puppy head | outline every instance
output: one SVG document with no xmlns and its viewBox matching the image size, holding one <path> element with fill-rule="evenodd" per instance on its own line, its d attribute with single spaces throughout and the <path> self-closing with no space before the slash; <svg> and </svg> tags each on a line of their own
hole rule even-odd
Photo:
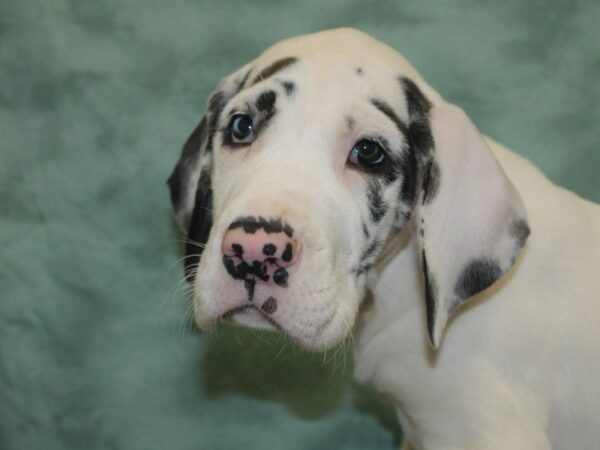
<svg viewBox="0 0 600 450">
<path fill-rule="evenodd" d="M 492 284 L 509 268 L 529 233 L 522 202 L 472 123 L 459 109 L 444 102 L 397 52 L 358 31 L 340 29 L 289 39 L 270 48 L 258 58 L 224 79 L 209 99 L 206 115 L 185 144 L 181 158 L 169 180 L 176 219 L 189 237 L 186 252 L 186 275 L 194 285 L 195 321 L 204 329 L 225 318 L 248 326 L 282 330 L 306 348 L 321 350 L 339 343 L 352 328 L 375 261 L 389 237 L 413 220 L 421 252 L 430 341 L 438 346 L 448 317 L 463 301 Z"/>
</svg>

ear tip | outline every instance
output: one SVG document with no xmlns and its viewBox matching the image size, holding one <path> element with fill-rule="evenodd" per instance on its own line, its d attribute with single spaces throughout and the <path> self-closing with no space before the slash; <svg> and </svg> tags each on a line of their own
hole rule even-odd
<svg viewBox="0 0 600 450">
<path fill-rule="evenodd" d="M 430 332 L 429 335 L 429 342 L 431 346 L 434 350 L 438 350 L 439 348 L 439 343 L 440 345 L 439 339 L 436 339 Z"/>
<path fill-rule="evenodd" d="M 430 326 L 428 326 L 428 334 L 429 342 L 432 348 L 436 350 L 440 347 L 444 332 L 446 323 L 445 324 L 445 319 L 439 318 Z"/>
</svg>

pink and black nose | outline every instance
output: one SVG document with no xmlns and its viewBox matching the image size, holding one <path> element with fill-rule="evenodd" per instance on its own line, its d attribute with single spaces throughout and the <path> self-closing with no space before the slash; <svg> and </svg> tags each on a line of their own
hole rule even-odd
<svg viewBox="0 0 600 450">
<path fill-rule="evenodd" d="M 288 269 L 297 262 L 301 251 L 301 242 L 295 237 L 293 228 L 288 224 L 277 218 L 268 220 L 262 217 L 243 217 L 233 222 L 229 227 L 223 238 L 222 245 L 223 262 L 226 269 L 233 278 L 245 281 L 251 300 L 254 283 L 270 284 L 274 283 L 280 286 L 287 286 L 289 274 Z"/>
</svg>

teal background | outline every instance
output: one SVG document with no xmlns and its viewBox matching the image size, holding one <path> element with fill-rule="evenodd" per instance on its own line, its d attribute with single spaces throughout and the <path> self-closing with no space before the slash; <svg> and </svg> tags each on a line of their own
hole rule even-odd
<svg viewBox="0 0 600 450">
<path fill-rule="evenodd" d="M 210 336 L 196 332 L 190 321 L 187 290 L 181 282 L 181 239 L 172 220 L 165 181 L 178 157 L 182 143 L 201 117 L 206 97 L 220 77 L 253 58 L 264 48 L 283 37 L 344 25 L 361 28 L 400 50 L 443 96 L 465 108 L 481 130 L 534 161 L 552 180 L 593 200 L 600 201 L 598 126 L 600 122 L 600 3 L 595 0 L 422 1 L 222 1 L 0 0 L 0 449 L 392 449 L 401 439 L 391 408 L 370 391 L 351 383 L 351 360 L 341 351 L 324 355 L 308 355 L 279 336 L 226 328 Z"/>
</svg>

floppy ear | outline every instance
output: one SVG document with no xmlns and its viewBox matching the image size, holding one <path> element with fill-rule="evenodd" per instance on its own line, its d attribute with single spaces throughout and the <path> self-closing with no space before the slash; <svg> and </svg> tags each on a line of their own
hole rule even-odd
<svg viewBox="0 0 600 450">
<path fill-rule="evenodd" d="M 168 180 L 172 204 L 177 222 L 187 235 L 185 254 L 185 269 L 186 279 L 191 282 L 209 236 L 212 225 L 212 153 L 214 136 L 218 126 L 219 118 L 228 100 L 242 89 L 250 71 L 247 65 L 222 80 L 219 86 L 209 99 L 206 114 L 187 140 L 183 148 L 180 158 Z"/>
<path fill-rule="evenodd" d="M 410 82 L 405 85 L 411 118 L 408 139 L 416 142 L 418 174 L 415 220 L 424 282 L 429 337 L 433 347 L 438 348 L 447 322 L 453 312 L 469 298 L 491 286 L 511 267 L 529 234 L 525 208 L 520 196 L 504 172 L 484 139 L 463 111 L 457 107 L 443 102 L 435 106 L 430 105 L 414 84 Z M 410 107 L 410 101 L 417 102 L 417 106 Z M 417 124 L 412 132 L 413 122 Z"/>
<path fill-rule="evenodd" d="M 168 180 L 172 204 L 177 222 L 187 235 L 184 264 L 186 278 L 191 281 L 194 267 L 198 264 L 204 245 L 208 239 L 212 223 L 212 198 L 211 183 L 212 161 L 211 151 L 207 150 L 208 132 L 207 118 L 205 116 L 186 141 L 179 160 Z"/>
</svg>

